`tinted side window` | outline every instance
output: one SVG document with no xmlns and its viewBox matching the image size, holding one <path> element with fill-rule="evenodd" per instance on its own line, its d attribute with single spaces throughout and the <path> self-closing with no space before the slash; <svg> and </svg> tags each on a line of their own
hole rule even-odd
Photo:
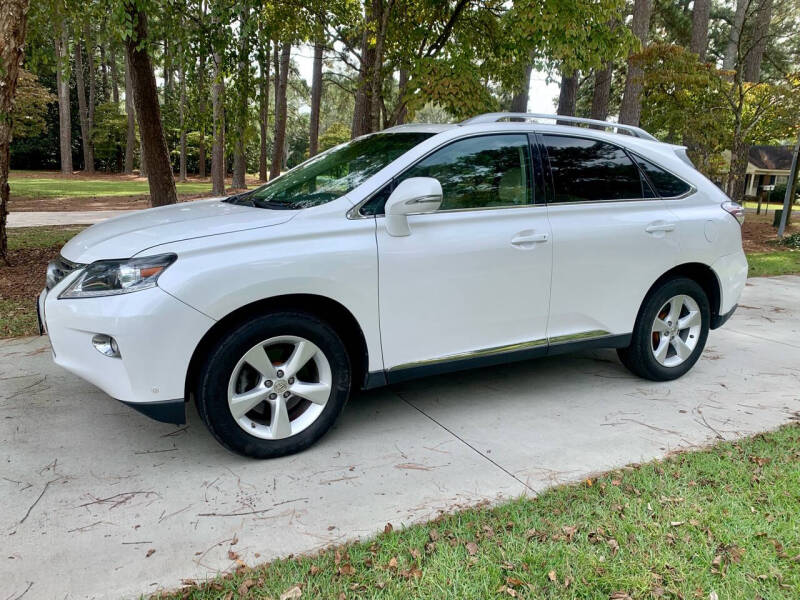
<svg viewBox="0 0 800 600">
<path fill-rule="evenodd" d="M 568 202 L 637 199 L 645 196 L 639 171 L 624 151 L 619 147 L 600 141 L 569 136 L 543 135 L 548 155 L 554 190 L 554 202 Z"/>
<path fill-rule="evenodd" d="M 637 161 L 655 188 L 656 192 L 663 198 L 667 198 L 680 196 L 692 189 L 690 185 L 682 180 L 659 167 L 641 158 L 637 157 Z"/>
<path fill-rule="evenodd" d="M 534 203 L 530 186 L 531 163 L 529 142 L 525 134 L 509 134 L 474 137 L 456 141 L 436 151 L 406 171 L 374 196 L 361 209 L 362 214 L 383 214 L 385 202 L 396 185 L 408 177 L 434 177 L 442 184 L 443 200 L 440 210 L 519 206 Z"/>
</svg>

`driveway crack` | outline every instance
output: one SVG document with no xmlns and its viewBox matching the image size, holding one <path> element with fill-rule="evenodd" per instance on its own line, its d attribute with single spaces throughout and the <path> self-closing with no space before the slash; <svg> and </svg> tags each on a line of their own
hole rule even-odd
<svg viewBox="0 0 800 600">
<path fill-rule="evenodd" d="M 401 400 L 448 433 L 463 444 L 472 450 L 484 459 L 496 467 L 534 494 L 539 495 L 538 491 L 497 462 L 474 446 L 445 425 L 407 399 L 401 392 L 394 392 Z"/>
</svg>

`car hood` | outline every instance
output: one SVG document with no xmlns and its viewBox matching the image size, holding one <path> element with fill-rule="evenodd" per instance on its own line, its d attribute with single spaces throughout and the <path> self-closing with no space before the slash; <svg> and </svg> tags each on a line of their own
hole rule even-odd
<svg viewBox="0 0 800 600">
<path fill-rule="evenodd" d="M 220 198 L 183 203 L 138 211 L 104 221 L 88 228 L 70 240 L 62 249 L 62 256 L 70 261 L 87 264 L 97 260 L 131 257 L 153 246 L 182 240 L 271 226 L 286 222 L 296 215 L 296 211 L 261 209 L 222 202 Z"/>
</svg>

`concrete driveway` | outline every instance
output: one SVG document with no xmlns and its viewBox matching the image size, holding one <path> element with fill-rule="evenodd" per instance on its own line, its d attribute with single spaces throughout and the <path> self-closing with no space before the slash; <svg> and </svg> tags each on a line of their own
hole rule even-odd
<svg viewBox="0 0 800 600">
<path fill-rule="evenodd" d="M 249 564 L 374 534 L 389 521 L 396 527 L 479 502 L 532 494 L 558 483 L 580 479 L 591 473 L 662 456 L 673 450 L 770 429 L 800 416 L 800 276 L 751 280 L 737 313 L 726 327 L 711 334 L 704 356 L 690 374 L 675 383 L 656 384 L 631 377 L 609 351 L 590 352 L 422 380 L 360 395 L 350 403 L 337 427 L 310 451 L 289 458 L 259 462 L 231 455 L 215 443 L 191 409 L 188 426 L 178 428 L 150 421 L 52 364 L 46 339 L 30 338 L 0 344 L 0 533 L 2 597 L 15 598 L 29 588 L 26 598 L 91 598 L 131 596 L 180 585 L 182 578 L 203 578 L 236 566 L 229 549 Z"/>
</svg>

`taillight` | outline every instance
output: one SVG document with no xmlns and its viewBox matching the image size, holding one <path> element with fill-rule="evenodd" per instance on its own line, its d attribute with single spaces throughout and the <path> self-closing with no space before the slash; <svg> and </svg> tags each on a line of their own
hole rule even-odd
<svg viewBox="0 0 800 600">
<path fill-rule="evenodd" d="M 720 205 L 724 210 L 730 214 L 742 225 L 745 219 L 745 212 L 744 207 L 740 204 L 731 200 L 724 202 Z"/>
</svg>

